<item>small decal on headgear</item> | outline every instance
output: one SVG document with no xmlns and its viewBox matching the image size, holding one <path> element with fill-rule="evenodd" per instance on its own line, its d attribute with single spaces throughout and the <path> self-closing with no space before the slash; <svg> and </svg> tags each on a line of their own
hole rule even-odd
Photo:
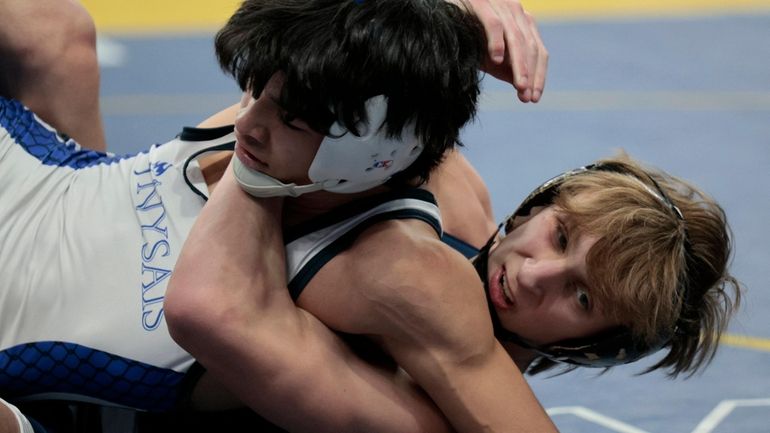
<svg viewBox="0 0 770 433">
<path fill-rule="evenodd" d="M 392 166 L 393 162 L 393 160 L 378 160 L 380 161 L 375 161 L 372 167 L 373 168 L 381 168 L 386 169 Z"/>
</svg>

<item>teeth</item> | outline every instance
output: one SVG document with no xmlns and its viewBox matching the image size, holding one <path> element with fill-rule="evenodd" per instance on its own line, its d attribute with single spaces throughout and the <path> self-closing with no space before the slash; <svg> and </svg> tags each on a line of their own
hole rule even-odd
<svg viewBox="0 0 770 433">
<path fill-rule="evenodd" d="M 504 295 L 506 299 L 509 303 L 513 303 L 513 299 L 511 294 L 507 285 L 507 278 L 505 273 L 503 273 L 500 278 L 500 284 Z"/>
</svg>

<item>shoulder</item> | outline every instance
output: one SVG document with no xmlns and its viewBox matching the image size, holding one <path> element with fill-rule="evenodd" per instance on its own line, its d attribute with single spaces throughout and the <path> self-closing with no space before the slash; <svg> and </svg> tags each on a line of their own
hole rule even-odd
<svg viewBox="0 0 770 433">
<path fill-rule="evenodd" d="M 431 236 L 404 221 L 389 221 L 367 231 L 349 251 L 347 268 L 351 270 L 351 280 L 365 300 L 363 308 L 367 313 L 367 332 L 427 346 L 445 344 L 449 347 L 459 344 L 464 345 L 467 338 L 475 338 L 476 332 L 491 332 L 483 286 L 473 267 L 466 258 L 439 240 L 435 235 Z"/>
<path fill-rule="evenodd" d="M 441 210 L 444 231 L 476 247 L 481 247 L 488 239 L 496 228 L 496 223 L 493 213 L 489 192 L 482 178 L 475 169 L 462 154 L 455 150 L 448 153 L 442 163 L 431 176 L 426 188 L 434 194 Z"/>
<path fill-rule="evenodd" d="M 433 230 L 424 223 L 413 220 L 389 220 L 377 224 L 363 232 L 351 247 L 347 259 L 356 263 L 351 269 L 358 270 L 357 278 L 364 280 L 373 279 L 382 283 L 397 281 L 403 284 L 429 283 L 438 279 L 466 277 L 470 280 L 475 280 L 475 274 L 469 261 L 456 251 L 442 242 Z M 432 287 L 436 284 L 423 284 L 427 288 Z"/>
</svg>

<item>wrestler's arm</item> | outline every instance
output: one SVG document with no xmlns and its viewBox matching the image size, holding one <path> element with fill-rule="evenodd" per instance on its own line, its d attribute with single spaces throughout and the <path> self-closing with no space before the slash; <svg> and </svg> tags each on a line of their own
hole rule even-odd
<svg viewBox="0 0 770 433">
<path fill-rule="evenodd" d="M 531 432 L 544 433 L 557 431 L 512 360 L 494 337 L 482 285 L 473 269 L 461 255 L 443 246 L 439 240 L 415 235 L 409 221 L 390 221 L 364 232 L 353 247 L 324 267 L 314 278 L 317 284 L 333 285 L 335 293 L 343 290 L 344 309 L 338 308 L 341 303 L 327 302 L 325 310 L 312 310 L 326 325 L 341 331 L 375 336 L 398 363 L 431 397 L 457 430 L 463 432 Z M 334 276 L 346 271 L 344 281 Z M 393 231 L 405 230 L 399 236 L 393 236 Z M 311 292 L 302 297 L 318 295 Z"/>
<path fill-rule="evenodd" d="M 432 398 L 458 431 L 521 432 L 557 432 L 556 428 L 532 392 L 518 368 L 494 337 L 485 303 L 477 301 L 486 299 L 478 293 L 483 289 L 477 279 L 447 278 L 443 281 L 424 281 L 413 293 L 418 292 L 433 284 L 433 289 L 417 296 L 435 297 L 441 300 L 443 312 L 436 310 L 434 315 L 426 314 L 421 305 L 412 310 L 405 308 L 400 316 L 389 324 L 383 321 L 383 343 L 395 359 Z M 473 291 L 473 300 L 461 296 L 452 300 L 451 291 Z M 422 319 L 423 326 L 416 330 L 410 323 L 418 314 Z M 410 333 L 399 332 L 398 323 Z M 451 269 L 451 261 L 443 261 L 444 265 Z"/>
<path fill-rule="evenodd" d="M 241 190 L 228 170 L 196 222 L 185 244 L 166 293 L 165 312 L 171 335 L 217 378 L 247 405 L 271 421 L 291 431 L 328 432 L 362 431 L 373 432 L 448 432 L 451 428 L 429 399 L 409 382 L 386 370 L 374 368 L 355 356 L 334 333 L 307 312 L 295 306 L 288 293 L 285 274 L 284 251 L 280 230 L 280 199 L 255 200 Z"/>
</svg>

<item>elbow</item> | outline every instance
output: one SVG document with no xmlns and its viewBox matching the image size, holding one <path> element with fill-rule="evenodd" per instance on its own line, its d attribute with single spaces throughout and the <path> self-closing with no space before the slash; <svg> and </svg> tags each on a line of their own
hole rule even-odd
<svg viewBox="0 0 770 433">
<path fill-rule="evenodd" d="M 213 356 L 222 348 L 243 334 L 244 330 L 253 329 L 256 323 L 261 323 L 254 313 L 253 305 L 235 296 L 228 295 L 229 291 L 223 290 L 221 285 L 214 285 L 191 278 L 184 278 L 181 273 L 179 278 L 171 277 L 164 301 L 164 314 L 169 334 L 177 344 L 201 362 Z"/>
<path fill-rule="evenodd" d="M 201 342 L 211 338 L 218 338 L 213 334 L 220 328 L 215 325 L 220 317 L 225 315 L 220 304 L 206 294 L 215 292 L 203 289 L 179 280 L 171 278 L 164 301 L 164 314 L 169 333 L 173 340 L 188 352 L 195 355 L 199 347 L 206 347 Z"/>
</svg>

